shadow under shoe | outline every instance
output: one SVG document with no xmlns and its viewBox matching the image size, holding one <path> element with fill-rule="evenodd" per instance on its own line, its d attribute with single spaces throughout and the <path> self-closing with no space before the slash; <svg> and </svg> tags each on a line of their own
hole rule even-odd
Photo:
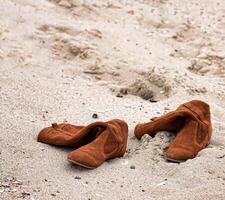
<svg viewBox="0 0 225 200">
<path fill-rule="evenodd" d="M 87 168 L 95 168 L 99 166 L 106 160 L 117 157 L 122 157 L 125 153 L 127 145 L 128 133 L 128 128 L 127 123 L 121 120 L 113 120 L 109 122 L 108 121 L 106 129 L 105 130 L 96 135 L 95 139 L 89 143 L 71 152 L 68 156 L 68 160 L 73 163 Z"/>
<path fill-rule="evenodd" d="M 139 140 L 144 134 L 148 134 L 154 137 L 157 132 L 162 131 L 168 131 L 176 133 L 176 137 L 171 143 L 168 149 L 165 153 L 166 158 L 169 160 L 179 162 L 184 161 L 188 159 L 193 158 L 198 154 L 198 152 L 207 146 L 211 138 L 212 130 L 209 105 L 204 102 L 198 100 L 194 100 L 183 104 L 174 111 L 167 114 L 161 117 L 156 118 L 151 122 L 137 125 L 135 129 L 135 135 Z"/>
</svg>

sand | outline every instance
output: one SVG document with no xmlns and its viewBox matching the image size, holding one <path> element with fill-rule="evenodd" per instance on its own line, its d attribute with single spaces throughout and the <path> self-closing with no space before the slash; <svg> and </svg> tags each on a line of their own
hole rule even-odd
<svg viewBox="0 0 225 200">
<path fill-rule="evenodd" d="M 5 200 L 23 199 L 38 200 L 66 200 L 133 199 L 137 200 L 152 199 L 193 199 L 198 200 L 225 199 L 225 40 L 225 0 L 188 1 L 182 0 L 129 0 L 125 1 L 113 0 L 109 1 L 47 0 L 0 0 L 0 164 L 0 199 Z M 87 124 L 96 120 L 105 121 L 114 118 L 124 119 L 129 125 L 129 142 L 127 152 L 124 157 L 107 161 L 97 169 L 87 170 L 69 163 L 66 159 L 71 149 L 58 148 L 36 142 L 38 131 L 54 122 L 67 122 L 75 124 Z M 140 141 L 134 138 L 133 130 L 136 123 L 148 121 L 152 117 L 161 115 L 176 108 L 179 104 L 194 99 L 204 100 L 210 104 L 212 113 L 213 133 L 211 144 L 195 158 L 180 164 L 168 162 L 163 158 L 163 148 L 169 144 L 169 133 L 158 133 L 154 139 L 147 135 Z M 93 112 L 98 115 L 98 119 L 92 119 Z"/>
</svg>

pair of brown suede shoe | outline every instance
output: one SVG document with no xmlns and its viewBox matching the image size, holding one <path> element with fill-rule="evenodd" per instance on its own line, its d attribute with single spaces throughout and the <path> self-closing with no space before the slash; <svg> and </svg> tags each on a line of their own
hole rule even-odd
<svg viewBox="0 0 225 200">
<path fill-rule="evenodd" d="M 117 157 L 122 157 L 125 153 L 127 145 L 128 131 L 128 126 L 126 122 L 118 119 L 116 119 L 106 122 L 95 122 L 87 126 L 78 126 L 67 124 L 52 124 L 52 126 L 44 129 L 38 134 L 38 141 L 41 142 L 53 145 L 66 146 L 71 146 L 75 148 L 68 156 L 68 160 L 75 164 L 88 168 L 95 168 L 101 165 L 106 160 Z M 148 134 L 153 137 L 160 131 L 167 131 L 176 133 L 176 136 L 165 153 L 167 159 L 173 161 L 180 162 L 195 157 L 198 153 L 201 150 L 207 146 L 211 137 L 212 131 L 209 105 L 199 100 L 194 100 L 179 106 L 176 110 L 161 117 L 153 118 L 150 122 L 136 125 L 134 133 L 139 140 L 144 134 Z"/>
<path fill-rule="evenodd" d="M 117 157 L 122 157 L 125 153 L 127 145 L 128 132 L 128 128 L 127 123 L 119 119 L 115 119 L 107 122 L 94 122 L 87 126 L 77 126 L 69 124 L 52 124 L 52 127 L 45 128 L 39 133 L 38 137 L 38 141 L 41 142 L 53 145 L 64 146 L 70 146 L 76 149 L 68 154 L 68 160 L 73 163 L 87 168 L 95 168 L 99 166 L 106 160 Z"/>
</svg>

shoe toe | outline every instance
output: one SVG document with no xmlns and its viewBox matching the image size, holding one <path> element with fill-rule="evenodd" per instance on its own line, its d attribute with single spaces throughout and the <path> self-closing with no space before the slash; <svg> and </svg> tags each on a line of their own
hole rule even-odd
<svg viewBox="0 0 225 200">
<path fill-rule="evenodd" d="M 48 139 L 49 141 L 49 135 L 52 133 L 50 132 L 54 129 L 51 127 L 46 127 L 48 128 L 44 128 L 43 131 L 42 129 L 38 135 L 37 140 L 39 142 L 47 143 Z"/>
<path fill-rule="evenodd" d="M 135 128 L 134 133 L 136 137 L 136 138 L 140 140 L 143 135 L 141 128 L 141 124 L 137 124 Z"/>
<path fill-rule="evenodd" d="M 165 155 L 167 160 L 169 160 L 177 162 L 182 162 L 195 157 L 191 151 L 192 150 L 184 149 L 186 148 L 172 147 L 174 148 L 170 148 L 166 151 Z"/>
<path fill-rule="evenodd" d="M 86 152 L 78 149 L 79 150 L 72 151 L 74 152 L 69 153 L 68 157 L 68 161 L 69 161 L 75 164 L 82 166 L 86 168 L 90 168 L 90 169 L 98 167 L 101 163 L 98 162 L 93 156 Z"/>
</svg>

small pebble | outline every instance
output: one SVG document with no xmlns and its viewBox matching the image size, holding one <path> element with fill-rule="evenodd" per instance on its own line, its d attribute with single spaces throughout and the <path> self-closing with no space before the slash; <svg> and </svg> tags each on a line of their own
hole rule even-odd
<svg viewBox="0 0 225 200">
<path fill-rule="evenodd" d="M 92 118 L 96 119 L 97 117 L 98 119 L 98 116 L 95 112 L 92 116 Z"/>
<path fill-rule="evenodd" d="M 132 165 L 131 164 L 130 169 L 135 169 L 135 167 L 136 166 Z"/>
<path fill-rule="evenodd" d="M 158 101 L 154 99 L 149 99 L 149 101 L 153 103 L 157 103 Z"/>
<path fill-rule="evenodd" d="M 122 96 L 119 92 L 116 96 L 116 97 L 121 98 L 123 98 L 123 94 Z"/>
<path fill-rule="evenodd" d="M 75 180 L 76 179 L 80 180 L 82 178 L 79 176 L 75 176 Z"/>
<path fill-rule="evenodd" d="M 30 193 L 28 192 L 23 192 L 21 193 L 23 197 L 28 196 L 30 196 Z"/>
<path fill-rule="evenodd" d="M 57 123 L 52 123 L 52 127 L 55 128 L 57 127 Z"/>
</svg>

